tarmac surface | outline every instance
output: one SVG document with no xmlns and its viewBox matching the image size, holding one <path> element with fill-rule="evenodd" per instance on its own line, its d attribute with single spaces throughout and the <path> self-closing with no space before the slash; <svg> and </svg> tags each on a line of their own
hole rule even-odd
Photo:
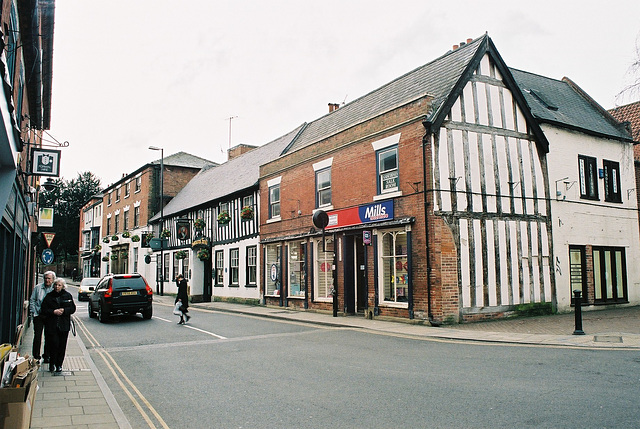
<svg viewBox="0 0 640 429">
<path fill-rule="evenodd" d="M 510 319 L 439 327 L 405 321 L 389 321 L 352 316 L 333 317 L 329 314 L 287 309 L 280 307 L 253 306 L 220 302 L 190 304 L 192 309 L 202 308 L 217 311 L 247 314 L 268 318 L 290 320 L 307 323 L 366 330 L 417 338 L 528 345 L 534 346 L 624 350 L 640 350 L 640 306 L 597 309 L 582 312 L 582 327 L 585 335 L 573 335 L 575 328 L 575 313 Z M 62 374 L 56 375 L 47 372 L 48 365 L 41 365 L 38 381 L 39 388 L 34 405 L 31 428 L 45 428 L 130 429 L 131 426 L 87 351 L 80 335 L 70 335 Z M 32 324 L 24 332 L 19 350 L 22 355 L 30 355 L 33 335 Z M 173 306 L 174 297 L 170 295 L 160 296 L 154 295 L 154 305 Z M 67 284 L 78 285 L 68 279 Z"/>
</svg>

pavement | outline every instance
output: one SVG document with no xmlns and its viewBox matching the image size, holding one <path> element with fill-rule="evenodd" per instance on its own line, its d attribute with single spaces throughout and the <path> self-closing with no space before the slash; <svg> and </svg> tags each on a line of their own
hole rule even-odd
<svg viewBox="0 0 640 429">
<path fill-rule="evenodd" d="M 573 335 L 575 328 L 575 313 L 509 319 L 439 327 L 434 327 L 417 321 L 369 319 L 355 316 L 344 316 L 334 317 L 329 313 L 295 310 L 279 307 L 254 306 L 221 302 L 191 303 L 191 309 L 225 312 L 325 326 L 356 329 L 411 338 L 445 341 L 465 341 L 479 343 L 497 343 L 534 346 L 621 350 L 640 350 L 640 306 L 611 308 L 583 311 L 582 324 L 584 335 Z M 87 350 L 80 335 L 75 336 L 69 335 L 62 374 L 57 375 L 49 373 L 46 365 L 41 366 L 38 381 L 39 387 L 34 406 L 31 428 L 130 429 L 129 423 Z M 21 355 L 30 354 L 33 335 L 32 324 L 23 333 L 20 351 Z M 173 307 L 174 297 L 169 295 L 162 296 L 154 295 L 154 304 Z M 191 313 L 197 318 L 197 310 Z M 72 286 L 78 283 L 68 281 Z"/>
</svg>

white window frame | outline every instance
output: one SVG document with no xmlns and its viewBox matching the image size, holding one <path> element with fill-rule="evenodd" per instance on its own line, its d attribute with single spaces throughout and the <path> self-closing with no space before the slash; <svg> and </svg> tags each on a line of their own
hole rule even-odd
<svg viewBox="0 0 640 429">
<path fill-rule="evenodd" d="M 335 287 L 333 273 L 335 266 L 334 244 L 333 237 L 325 237 L 325 249 L 331 250 L 327 252 L 323 252 L 323 242 L 322 238 L 314 240 L 314 259 L 313 263 L 314 277 L 314 301 L 321 302 L 332 302 L 334 297 L 330 294 L 330 290 Z M 332 283 L 330 284 L 327 282 L 321 285 L 320 282 L 320 272 L 327 272 L 327 268 L 330 275 L 326 279 Z M 328 264 L 324 270 L 320 269 L 322 264 Z"/>
<path fill-rule="evenodd" d="M 397 259 L 403 259 L 408 262 L 408 254 L 398 253 L 396 246 L 396 240 L 397 236 L 408 232 L 406 228 L 400 228 L 398 229 L 390 229 L 380 230 L 373 232 L 377 235 L 378 249 L 378 268 L 379 272 L 378 279 L 378 287 L 379 305 L 384 306 L 400 308 L 408 308 L 408 296 L 406 301 L 398 301 L 398 286 L 395 282 L 392 286 L 394 299 L 393 301 L 385 299 L 385 281 L 384 268 L 385 264 L 389 259 L 393 259 L 391 266 L 393 271 L 392 278 L 397 279 Z M 384 237 L 390 234 L 393 236 L 393 255 L 385 255 L 384 250 Z M 408 252 L 408 240 L 406 244 Z M 408 295 L 408 283 L 406 287 Z M 406 274 L 408 276 L 408 269 Z"/>
</svg>

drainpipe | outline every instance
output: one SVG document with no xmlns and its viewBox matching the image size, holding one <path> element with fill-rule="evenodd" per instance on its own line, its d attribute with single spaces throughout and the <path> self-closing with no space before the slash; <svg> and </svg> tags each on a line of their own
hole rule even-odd
<svg viewBox="0 0 640 429">
<path fill-rule="evenodd" d="M 431 301 L 431 282 L 430 278 L 431 270 L 430 261 L 429 238 L 428 215 L 427 190 L 427 164 L 426 149 L 428 144 L 430 144 L 430 137 L 432 133 L 431 128 L 433 124 L 429 121 L 426 120 L 422 122 L 426 132 L 423 138 L 423 146 L 422 150 L 423 160 L 423 194 L 424 202 L 423 206 L 424 210 L 425 230 L 426 265 L 427 275 L 426 274 L 427 288 L 428 319 L 431 326 L 439 327 L 442 323 L 433 319 Z"/>
</svg>

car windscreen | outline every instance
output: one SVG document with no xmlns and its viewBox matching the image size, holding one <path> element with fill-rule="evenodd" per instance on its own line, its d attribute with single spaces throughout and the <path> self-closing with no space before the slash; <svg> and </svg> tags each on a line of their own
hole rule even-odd
<svg viewBox="0 0 640 429">
<path fill-rule="evenodd" d="M 98 278 L 86 278 L 81 281 L 81 285 L 92 286 L 93 286 L 97 285 L 100 279 Z"/>
<path fill-rule="evenodd" d="M 142 277 L 135 277 L 133 278 L 114 278 L 112 284 L 114 289 L 118 290 L 119 289 L 145 289 L 146 285 Z"/>
</svg>

